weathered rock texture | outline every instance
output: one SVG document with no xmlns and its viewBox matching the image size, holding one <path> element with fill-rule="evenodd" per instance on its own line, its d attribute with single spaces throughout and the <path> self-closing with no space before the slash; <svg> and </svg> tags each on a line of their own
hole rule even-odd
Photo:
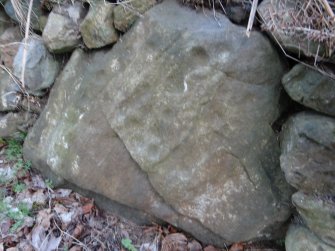
<svg viewBox="0 0 335 251">
<path fill-rule="evenodd" d="M 0 115 L 0 137 L 3 138 L 8 138 L 17 136 L 19 132 L 27 132 L 28 128 L 32 126 L 36 120 L 37 116 L 31 113 L 25 112 L 20 112 L 14 113 L 10 112 L 10 113 Z"/>
<path fill-rule="evenodd" d="M 10 25 L 11 27 L 11 22 L 10 18 L 9 18 L 4 10 L 5 9 L 0 8 L 0 34 L 2 34 Z M 0 3 L 1 5 L 1 1 Z"/>
<path fill-rule="evenodd" d="M 73 3 L 75 4 L 57 5 L 55 6 L 50 14 L 46 25 L 43 31 L 43 40 L 45 41 L 46 45 L 51 52 L 58 53 L 62 53 L 72 51 L 75 47 L 79 45 L 81 38 L 79 27 L 82 21 L 86 14 L 86 11 L 82 3 L 78 2 Z"/>
<path fill-rule="evenodd" d="M 0 96 L 1 94 L 0 111 L 2 112 L 13 111 L 17 109 L 18 97 L 16 92 L 18 88 L 16 84 L 12 81 L 12 79 L 7 71 L 0 69 Z"/>
<path fill-rule="evenodd" d="M 285 89 L 291 98 L 305 106 L 313 109 L 320 112 L 335 116 L 335 80 L 312 69 L 306 67 L 301 64 L 298 64 L 288 73 L 283 77 L 282 82 Z"/>
<path fill-rule="evenodd" d="M 335 251 L 335 248 L 331 247 L 324 243 L 316 236 L 306 228 L 303 226 L 296 225 L 292 225 L 289 229 L 286 237 L 285 244 L 286 251 Z"/>
<path fill-rule="evenodd" d="M 113 25 L 113 12 L 114 6 L 109 3 L 99 2 L 91 6 L 88 13 L 83 21 L 80 26 L 80 30 L 85 44 L 88 48 L 99 48 L 109 44 L 115 43 L 118 39 L 118 33 L 115 29 Z"/>
<path fill-rule="evenodd" d="M 293 204 L 295 205 L 299 213 L 310 230 L 315 234 L 323 241 L 327 244 L 333 246 L 335 249 L 335 200 L 332 196 L 308 195 L 301 192 L 296 192 L 292 197 Z"/>
<path fill-rule="evenodd" d="M 317 114 L 307 113 L 301 113 L 294 116 L 284 125 L 282 135 L 282 153 L 280 159 L 281 167 L 285 173 L 286 178 L 288 182 L 299 190 L 311 193 L 320 193 L 328 195 L 335 194 L 335 119 Z"/>
<path fill-rule="evenodd" d="M 290 191 L 279 168 L 279 147 L 271 125 L 277 118 L 280 112 L 278 103 L 283 67 L 278 56 L 266 38 L 255 31 L 248 40 L 245 35 L 245 29 L 232 25 L 224 16 L 219 16 L 222 28 L 210 17 L 179 6 L 175 1 L 164 1 L 164 3 L 153 8 L 111 50 L 86 54 L 80 51 L 75 52 L 53 88 L 47 107 L 26 140 L 24 148 L 25 157 L 45 173 L 58 175 L 58 182 L 68 181 L 82 188 L 102 194 L 112 200 L 147 213 L 183 228 L 205 242 L 211 241 L 222 245 L 222 239 L 228 242 L 270 237 L 290 215 L 288 204 Z"/>
<path fill-rule="evenodd" d="M 123 32 L 126 32 L 138 18 L 140 16 L 146 11 L 156 4 L 157 0 L 132 0 L 134 1 L 122 3 L 115 7 L 113 12 L 114 14 L 114 24 L 116 29 Z"/>
</svg>

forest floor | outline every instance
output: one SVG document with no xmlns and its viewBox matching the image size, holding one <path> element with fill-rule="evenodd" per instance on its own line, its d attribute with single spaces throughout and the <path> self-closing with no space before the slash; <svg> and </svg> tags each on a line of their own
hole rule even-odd
<svg viewBox="0 0 335 251">
<path fill-rule="evenodd" d="M 224 250 L 235 251 L 278 251 L 284 249 L 272 243 L 237 243 L 231 246 L 220 249 L 210 246 L 205 246 L 187 234 L 180 231 L 169 225 L 164 226 L 152 224 L 151 226 L 140 226 L 128 220 L 101 210 L 95 205 L 93 199 L 84 197 L 77 193 L 68 189 L 54 188 L 51 181 L 43 179 L 39 172 L 31 168 L 31 164 L 23 159 L 22 151 L 23 135 L 21 139 L 0 140 L 0 251 L 17 251 L 21 250 L 28 251 L 49 251 L 53 250 L 72 251 L 89 251 L 93 250 L 100 251 L 104 250 L 119 251 L 216 251 Z"/>
</svg>

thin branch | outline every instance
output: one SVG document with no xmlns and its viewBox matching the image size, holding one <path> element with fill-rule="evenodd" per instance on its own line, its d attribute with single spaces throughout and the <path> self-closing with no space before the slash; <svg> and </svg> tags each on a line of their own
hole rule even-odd
<svg viewBox="0 0 335 251">
<path fill-rule="evenodd" d="M 322 3 L 325 9 L 331 18 L 332 16 L 333 20 L 335 18 L 334 11 L 333 13 L 332 9 L 329 4 L 327 0 L 321 0 Z"/>
<path fill-rule="evenodd" d="M 249 38 L 250 34 L 254 21 L 256 12 L 258 4 L 258 0 L 253 0 L 252 6 L 248 22 L 247 31 L 246 29 L 246 34 Z"/>
<path fill-rule="evenodd" d="M 23 49 L 23 60 L 22 65 L 21 80 L 23 88 L 25 89 L 25 79 L 24 81 L 25 74 L 26 62 L 28 49 L 27 46 L 30 33 L 30 27 L 32 8 L 33 4 L 33 0 L 30 0 L 28 9 L 27 18 L 25 25 L 25 33 Z"/>
</svg>

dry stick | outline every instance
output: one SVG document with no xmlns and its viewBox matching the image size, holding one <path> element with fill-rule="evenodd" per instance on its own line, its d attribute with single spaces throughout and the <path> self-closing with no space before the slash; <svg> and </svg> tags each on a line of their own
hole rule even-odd
<svg viewBox="0 0 335 251">
<path fill-rule="evenodd" d="M 28 40 L 30 31 L 30 25 L 32 9 L 33 4 L 33 0 L 30 0 L 28 9 L 27 18 L 25 26 L 25 33 L 23 51 L 23 58 L 22 67 L 21 80 L 23 88 L 24 90 L 25 88 L 25 80 L 24 82 L 25 71 L 26 65 L 27 51 L 28 50 L 27 45 Z"/>
<path fill-rule="evenodd" d="M 258 3 L 258 0 L 253 0 L 252 6 L 248 22 L 247 31 L 246 29 L 246 34 L 249 38 L 250 34 L 253 24 L 256 12 Z"/>
<path fill-rule="evenodd" d="M 330 16 L 334 19 L 335 18 L 334 11 L 333 13 L 332 9 L 329 4 L 327 0 L 321 0 L 322 3 L 325 9 Z"/>
</svg>

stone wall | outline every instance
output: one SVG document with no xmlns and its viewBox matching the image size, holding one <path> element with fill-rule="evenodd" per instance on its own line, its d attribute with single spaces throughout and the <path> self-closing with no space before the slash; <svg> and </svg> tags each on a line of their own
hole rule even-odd
<svg viewBox="0 0 335 251">
<path fill-rule="evenodd" d="M 234 24 L 245 22 L 236 14 L 227 16 L 204 9 L 199 12 L 174 1 L 165 0 L 161 3 L 151 0 L 114 4 L 101 1 L 34 1 L 33 33 L 27 41 L 26 54 L 23 45 L 17 45 L 22 39 L 12 4 L 7 0 L 1 10 L 5 21 L 0 31 L 0 50 L 3 67 L 0 73 L 1 102 L 0 133 L 1 137 L 14 137 L 20 131 L 29 131 L 24 146 L 24 157 L 32 161 L 33 166 L 60 186 L 73 186 L 94 196 L 109 210 L 142 220 L 163 220 L 190 233 L 205 243 L 213 243 L 220 246 L 234 242 L 283 238 L 295 206 L 304 224 L 292 224 L 286 236 L 286 250 L 304 250 L 307 242 L 311 250 L 333 250 L 335 246 L 334 231 L 335 197 L 335 82 L 327 76 L 298 63 L 290 69 L 287 60 L 274 46 L 274 42 L 258 31 L 253 31 L 248 39 L 245 34 L 245 27 Z M 229 9 L 249 11 L 240 1 L 234 1 Z M 269 11 L 263 6 L 274 1 L 263 1 L 259 11 Z M 22 63 L 26 57 L 26 68 Z"/>
</svg>

